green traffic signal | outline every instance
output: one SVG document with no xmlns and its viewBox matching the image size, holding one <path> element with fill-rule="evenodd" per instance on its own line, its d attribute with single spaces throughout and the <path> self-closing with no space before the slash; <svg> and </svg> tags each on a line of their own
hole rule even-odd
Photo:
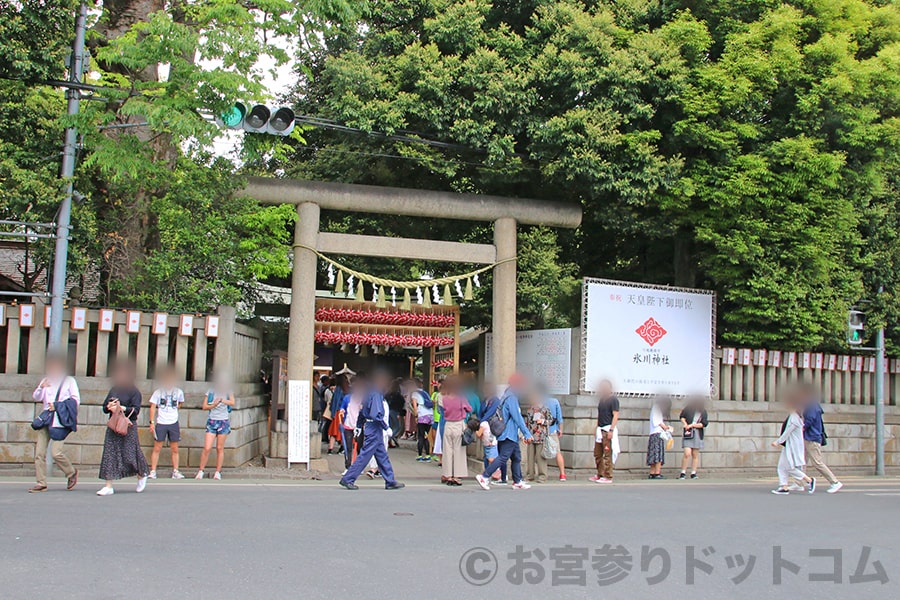
<svg viewBox="0 0 900 600">
<path fill-rule="evenodd" d="M 220 119 L 223 125 L 229 128 L 240 128 L 247 113 L 246 107 L 241 103 L 236 103 L 231 107 L 220 115 Z"/>
</svg>

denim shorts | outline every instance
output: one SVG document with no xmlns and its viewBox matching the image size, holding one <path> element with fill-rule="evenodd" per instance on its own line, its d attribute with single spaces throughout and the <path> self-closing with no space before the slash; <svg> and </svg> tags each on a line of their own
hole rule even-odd
<svg viewBox="0 0 900 600">
<path fill-rule="evenodd" d="M 218 420 L 208 419 L 206 426 L 206 432 L 210 434 L 221 435 L 227 435 L 231 432 L 230 424 L 230 420 L 227 419 L 223 420 Z"/>
<path fill-rule="evenodd" d="M 484 446 L 484 456 L 485 460 L 496 459 L 499 455 L 498 448 L 495 444 L 494 446 Z"/>
</svg>

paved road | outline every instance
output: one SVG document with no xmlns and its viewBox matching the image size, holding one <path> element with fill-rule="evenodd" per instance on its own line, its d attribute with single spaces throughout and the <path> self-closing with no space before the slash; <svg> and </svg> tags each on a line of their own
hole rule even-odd
<svg viewBox="0 0 900 600">
<path fill-rule="evenodd" d="M 340 489 L 332 482 L 158 481 L 143 494 L 134 494 L 130 482 L 110 498 L 95 497 L 96 487 L 86 480 L 71 492 L 63 492 L 61 480 L 51 483 L 51 492 L 38 495 L 25 494 L 26 480 L 0 480 L 0 598 L 111 598 L 393 598 L 510 598 L 524 594 L 548 594 L 554 598 L 759 598 L 799 594 L 807 598 L 900 598 L 900 480 L 858 480 L 838 494 L 774 496 L 763 483 L 637 482 L 603 486 L 585 483 L 549 484 L 525 491 L 497 488 L 486 493 L 472 486 L 450 488 L 414 481 L 406 490 L 385 492 L 377 482 L 365 482 L 357 493 Z M 510 583 L 507 578 L 517 561 L 508 557 L 519 546 L 545 554 L 530 576 L 543 575 L 539 583 Z M 572 545 L 571 574 L 585 573 L 585 586 L 553 586 L 554 559 L 567 560 L 557 549 Z M 872 563 L 879 560 L 890 582 L 849 584 L 864 546 L 872 548 L 866 573 L 878 573 Z M 842 550 L 841 584 L 808 581 L 810 573 L 833 571 L 831 558 L 808 556 L 815 549 Z M 644 579 L 657 573 L 664 559 L 656 553 L 643 573 L 641 555 L 643 545 L 663 549 L 671 558 L 670 574 L 662 583 L 651 587 Z M 781 586 L 773 586 L 773 546 L 781 545 L 784 558 L 801 565 L 798 576 L 785 569 Z M 694 586 L 685 586 L 688 546 L 694 546 L 695 557 L 713 566 L 711 575 L 696 569 Z M 479 551 L 460 558 L 473 547 L 487 548 L 498 560 L 499 574 L 483 587 L 467 583 L 460 569 L 479 584 L 491 576 L 489 554 Z M 740 553 L 745 565 L 755 559 L 751 574 L 740 585 L 730 581 L 742 572 Z M 624 580 L 601 587 L 597 581 L 602 571 L 604 578 L 626 573 Z M 615 549 L 620 545 L 632 555 L 630 566 Z M 590 553 L 580 569 L 578 555 Z"/>
</svg>

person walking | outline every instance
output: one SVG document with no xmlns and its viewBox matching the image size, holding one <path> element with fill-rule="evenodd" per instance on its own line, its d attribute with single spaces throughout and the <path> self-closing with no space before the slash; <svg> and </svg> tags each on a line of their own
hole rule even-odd
<svg viewBox="0 0 900 600">
<path fill-rule="evenodd" d="M 818 399 L 814 389 L 809 386 L 804 386 L 802 390 L 805 397 L 805 408 L 803 414 L 803 432 L 805 451 L 807 462 L 817 469 L 820 474 L 826 478 L 830 485 L 826 490 L 827 493 L 832 494 L 840 490 L 843 486 L 823 460 L 822 453 L 822 447 L 826 445 L 827 439 L 824 429 L 823 415 L 824 411 Z"/>
<path fill-rule="evenodd" d="M 335 441 L 339 446 L 338 453 L 345 451 L 346 446 L 344 442 L 343 423 L 345 416 L 344 400 L 349 396 L 350 390 L 350 384 L 348 376 L 345 373 L 337 376 L 333 381 L 332 392 L 329 407 L 331 415 L 331 422 L 328 429 L 329 445 L 329 454 L 336 452 L 334 448 Z"/>
<path fill-rule="evenodd" d="M 35 467 L 36 485 L 29 489 L 30 494 L 48 491 L 46 459 L 48 445 L 53 461 L 67 478 L 66 490 L 71 490 L 77 485 L 78 471 L 64 452 L 64 441 L 70 432 L 75 431 L 77 426 L 77 410 L 80 403 L 80 395 L 76 379 L 67 375 L 64 357 L 50 353 L 45 360 L 45 375 L 33 393 L 33 400 L 42 403 L 43 410 L 41 416 L 43 426 L 36 429 L 35 456 Z"/>
<path fill-rule="evenodd" d="M 531 486 L 523 481 L 521 465 L 521 452 L 519 444 L 519 433 L 523 435 L 526 444 L 531 444 L 532 436 L 523 419 L 519 400 L 519 396 L 525 380 L 517 374 L 510 378 L 509 385 L 502 398 L 494 416 L 500 415 L 504 424 L 503 432 L 498 437 L 498 459 L 488 465 L 484 472 L 476 476 L 477 483 L 485 490 L 489 490 L 493 473 L 499 469 L 501 465 L 508 461 L 512 462 L 511 469 L 513 480 L 513 489 L 529 489 Z"/>
<path fill-rule="evenodd" d="M 359 422 L 359 415 L 363 402 L 365 391 L 365 385 L 363 379 L 357 379 L 352 384 L 349 391 L 343 398 L 341 411 L 343 414 L 342 431 L 345 465 L 345 473 L 356 458 L 359 448 L 358 438 L 361 433 L 361 428 Z"/>
<path fill-rule="evenodd" d="M 776 448 L 781 446 L 781 453 L 777 468 L 779 487 L 771 491 L 773 494 L 786 495 L 790 493 L 790 484 L 792 479 L 799 483 L 808 485 L 808 494 L 815 493 L 816 480 L 806 475 L 803 470 L 805 463 L 805 450 L 803 434 L 802 403 L 796 395 L 790 395 L 787 400 L 789 415 L 783 424 L 781 436 L 771 444 Z"/>
<path fill-rule="evenodd" d="M 157 479 L 157 469 L 160 452 L 167 439 L 171 450 L 172 465 L 173 469 L 171 479 L 183 479 L 184 475 L 179 470 L 179 448 L 180 436 L 179 407 L 184 403 L 185 399 L 183 391 L 177 387 L 177 374 L 173 366 L 169 365 L 162 369 L 160 377 L 160 387 L 154 391 L 150 399 L 150 427 L 154 440 L 154 445 L 151 455 L 149 479 Z"/>
<path fill-rule="evenodd" d="M 543 396 L 536 390 L 532 390 L 528 395 L 530 403 L 525 412 L 525 422 L 532 436 L 532 442 L 525 445 L 525 477 L 527 481 L 534 481 L 538 483 L 547 483 L 547 460 L 543 455 L 543 446 L 546 438 L 549 434 L 549 429 L 552 418 L 550 411 L 545 404 Z"/>
<path fill-rule="evenodd" d="M 396 481 L 390 460 L 383 439 L 383 432 L 388 428 L 384 405 L 384 394 L 388 389 L 392 378 L 385 372 L 380 371 L 375 374 L 371 384 L 365 386 L 365 400 L 359 412 L 359 418 L 364 429 L 364 437 L 363 446 L 355 460 L 338 483 L 347 490 L 358 490 L 355 482 L 362 473 L 370 459 L 374 456 L 379 471 L 385 482 L 385 489 L 392 490 L 404 488 L 405 484 Z"/>
<path fill-rule="evenodd" d="M 665 462 L 665 448 L 667 440 L 671 440 L 671 428 L 666 422 L 671 410 L 671 400 L 664 396 L 658 396 L 653 399 L 650 413 L 647 458 L 646 463 L 650 470 L 649 479 L 662 479 L 666 478 L 661 474 L 661 469 Z"/>
<path fill-rule="evenodd" d="M 620 404 L 618 399 L 614 393 L 611 380 L 603 379 L 598 386 L 598 417 L 594 448 L 594 456 L 597 473 L 589 479 L 598 483 L 612 483 L 613 477 L 613 452 L 617 434 L 616 429 L 619 416 Z"/>
<path fill-rule="evenodd" d="M 473 409 L 464 394 L 461 382 L 458 376 L 452 375 L 445 380 L 441 399 L 443 410 L 443 420 L 444 430 L 442 444 L 443 453 L 441 482 L 453 486 L 462 486 L 461 478 L 468 477 L 466 448 L 462 444 L 462 437 L 467 416 Z"/>
<path fill-rule="evenodd" d="M 112 372 L 112 385 L 103 403 L 103 411 L 110 419 L 119 412 L 132 422 L 125 435 L 121 435 L 107 426 L 99 472 L 99 478 L 105 480 L 105 485 L 96 494 L 100 496 L 109 496 L 115 493 L 113 481 L 133 476 L 138 477 L 135 492 L 140 493 L 145 490 L 150 470 L 140 445 L 138 433 L 137 420 L 141 409 L 142 395 L 135 383 L 136 376 L 134 364 L 128 362 L 116 362 Z"/>
<path fill-rule="evenodd" d="M 415 411 L 417 422 L 417 462 L 426 462 L 430 461 L 430 445 L 429 436 L 432 429 L 433 419 L 433 404 L 431 398 L 423 388 L 421 380 L 414 380 L 415 390 L 411 393 L 411 397 L 415 404 Z"/>
<path fill-rule="evenodd" d="M 214 441 L 216 445 L 216 469 L 213 476 L 213 480 L 221 480 L 221 472 L 224 460 L 224 453 L 226 440 L 231 431 L 230 422 L 230 413 L 236 402 L 228 380 L 219 373 L 214 382 L 214 387 L 208 391 L 203 401 L 201 409 L 209 411 L 203 450 L 201 452 L 199 467 L 195 479 L 201 480 L 206 476 L 204 472 Z"/>
<path fill-rule="evenodd" d="M 691 468 L 690 479 L 697 479 L 697 473 L 700 463 L 700 452 L 704 446 L 704 440 L 705 430 L 708 425 L 708 414 L 704 405 L 704 399 L 699 397 L 689 399 L 679 417 L 683 427 L 682 445 L 683 454 L 679 479 L 686 479 L 686 472 L 690 462 Z"/>
</svg>

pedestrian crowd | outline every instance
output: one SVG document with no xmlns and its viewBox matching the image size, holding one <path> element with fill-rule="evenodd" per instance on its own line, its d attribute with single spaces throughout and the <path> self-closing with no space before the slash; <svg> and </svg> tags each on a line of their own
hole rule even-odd
<svg viewBox="0 0 900 600">
<path fill-rule="evenodd" d="M 561 404 L 539 383 L 516 374 L 501 388 L 487 382 L 477 390 L 473 378 L 451 375 L 432 383 L 430 392 L 419 378 L 397 379 L 381 368 L 369 374 L 342 373 L 332 378 L 322 375 L 315 387 L 315 410 L 326 453 L 344 455 L 340 486 L 353 491 L 360 476 L 383 479 L 386 490 L 402 489 L 404 484 L 396 480 L 388 451 L 404 440 L 415 440 L 416 461 L 440 465 L 440 483 L 460 487 L 469 476 L 468 446 L 480 449 L 483 469 L 473 477 L 482 489 L 508 485 L 521 491 L 548 480 L 548 464 L 555 463 L 561 483 L 568 479 L 562 450 L 563 418 Z M 165 443 L 170 448 L 172 479 L 181 479 L 179 444 L 181 437 L 179 411 L 186 399 L 171 365 L 157 372 L 157 386 L 149 399 L 149 426 L 153 441 L 149 464 L 140 445 L 137 422 L 143 403 L 133 364 L 124 360 L 112 366 L 111 386 L 101 408 L 108 418 L 99 475 L 106 484 L 96 493 L 102 497 L 114 494 L 114 482 L 136 476 L 136 492 L 144 492 L 149 479 L 156 479 L 160 455 Z M 816 479 L 805 472 L 808 463 L 829 481 L 828 493 L 839 491 L 843 485 L 823 462 L 822 449 L 827 443 L 822 409 L 811 386 L 800 384 L 791 387 L 784 401 L 789 413 L 773 446 L 782 449 L 777 467 L 779 485 L 772 493 L 784 495 L 794 491 L 816 492 Z M 79 473 L 63 451 L 66 437 L 76 430 L 80 395 L 76 380 L 67 374 L 63 358 L 48 355 L 45 375 L 32 395 L 44 408 L 31 426 L 36 430 L 35 463 L 36 485 L 28 491 L 35 493 L 47 491 L 46 451 L 67 478 L 67 490 L 76 487 Z M 601 484 L 612 484 L 615 464 L 620 452 L 619 428 L 620 402 L 609 379 L 597 385 L 597 420 L 593 439 L 594 473 L 589 481 Z M 213 446 L 216 451 L 216 464 L 212 479 L 221 480 L 226 439 L 230 432 L 230 414 L 236 401 L 227 377 L 218 373 L 200 405 L 208 413 L 205 438 L 195 479 L 203 479 Z M 703 397 L 687 397 L 680 414 L 682 458 L 679 479 L 697 479 L 709 418 Z M 650 480 L 662 479 L 666 453 L 674 447 L 676 431 L 671 422 L 672 397 L 662 394 L 650 399 L 646 461 Z"/>
<path fill-rule="evenodd" d="M 172 466 L 171 478 L 177 480 L 186 477 L 180 470 L 179 444 L 181 437 L 179 410 L 185 401 L 185 394 L 178 386 L 177 372 L 170 364 L 158 372 L 158 385 L 149 398 L 149 426 L 153 443 L 149 464 L 140 445 L 137 420 L 143 406 L 143 396 L 136 384 L 136 371 L 133 362 L 122 360 L 111 366 L 111 387 L 102 404 L 102 411 L 108 417 L 98 477 L 106 483 L 96 493 L 101 497 L 115 494 L 114 482 L 131 477 L 137 477 L 136 493 L 144 492 L 149 479 L 157 479 L 157 468 L 163 445 L 169 444 Z M 32 493 L 47 492 L 46 457 L 48 446 L 54 462 L 67 477 L 67 490 L 73 489 L 78 483 L 78 472 L 64 452 L 64 440 L 77 429 L 77 412 L 82 400 L 75 377 L 67 375 L 65 361 L 61 356 L 49 355 L 46 361 L 46 374 L 33 393 L 34 401 L 42 403 L 42 412 L 31 425 L 36 431 L 35 461 L 36 485 L 27 490 Z M 230 432 L 230 413 L 235 404 L 235 397 L 225 374 L 216 374 L 212 387 L 202 399 L 201 408 L 209 412 L 203 449 L 195 479 L 203 479 L 212 448 L 216 446 L 216 466 L 213 479 L 221 479 L 226 439 Z"/>
</svg>

